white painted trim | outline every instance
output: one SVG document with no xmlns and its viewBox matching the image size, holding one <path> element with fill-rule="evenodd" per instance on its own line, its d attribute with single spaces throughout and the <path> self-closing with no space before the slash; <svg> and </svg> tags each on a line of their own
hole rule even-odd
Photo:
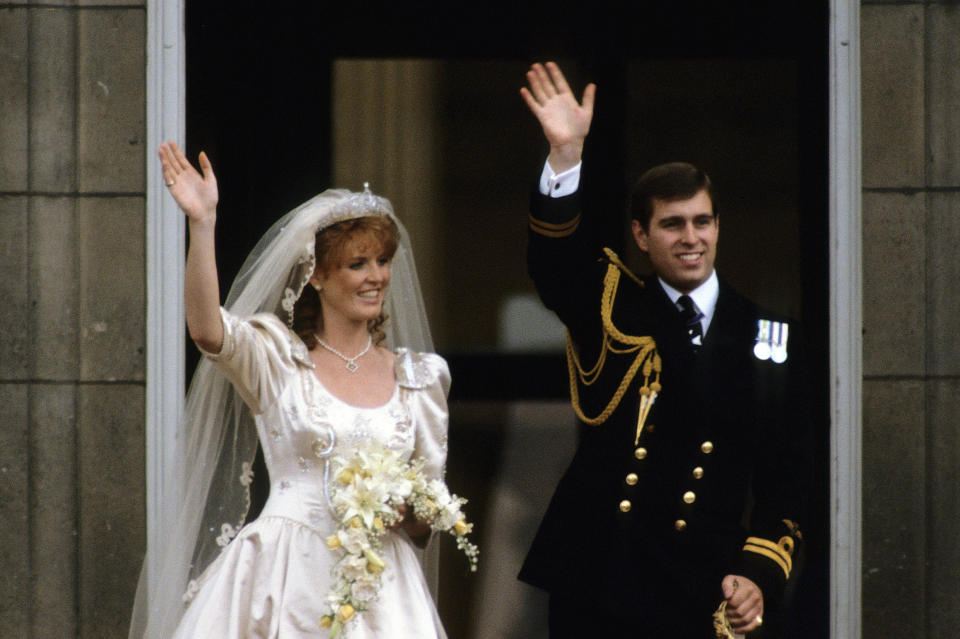
<svg viewBox="0 0 960 639">
<path fill-rule="evenodd" d="M 179 501 L 183 463 L 178 434 L 184 399 L 184 341 L 183 278 L 185 245 L 183 216 L 165 189 L 156 150 L 165 139 L 185 140 L 185 45 L 183 15 L 183 0 L 147 0 L 147 25 L 146 110 L 147 114 L 146 201 L 146 431 L 147 567 L 150 575 L 157 575 L 157 537 L 163 529 L 161 522 L 171 518 L 164 515 Z"/>
<path fill-rule="evenodd" d="M 831 0 L 830 69 L 830 245 L 831 491 L 831 638 L 859 639 L 861 635 L 861 409 L 862 384 L 860 79 L 859 8 L 858 0 Z M 185 140 L 185 50 L 182 0 L 147 0 L 147 184 L 146 188 L 147 296 L 146 446 L 148 565 L 153 575 L 156 558 L 152 553 L 165 509 L 178 501 L 183 460 L 178 450 L 177 430 L 182 409 L 184 390 L 183 258 L 184 254 L 184 220 L 165 191 L 153 152 L 163 139 Z"/>
<path fill-rule="evenodd" d="M 861 635 L 861 512 L 862 342 L 861 136 L 859 0 L 831 0 L 830 46 L 830 337 L 831 411 L 831 637 L 838 639 L 859 639 Z"/>
</svg>

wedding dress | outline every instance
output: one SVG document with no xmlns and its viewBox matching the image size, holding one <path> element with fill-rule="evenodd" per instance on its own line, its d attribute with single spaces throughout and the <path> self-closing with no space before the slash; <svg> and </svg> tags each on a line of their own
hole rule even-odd
<svg viewBox="0 0 960 639">
<path fill-rule="evenodd" d="M 224 548 L 215 561 L 196 579 L 190 582 L 184 597 L 186 608 L 174 639 L 291 639 L 329 636 L 329 630 L 319 627 L 318 620 L 330 611 L 327 599 L 337 555 L 327 547 L 324 540 L 335 532 L 338 524 L 327 497 L 329 459 L 371 439 L 399 452 L 406 458 L 422 458 L 427 478 L 442 478 L 447 446 L 447 395 L 450 379 L 446 362 L 438 355 L 398 349 L 395 354 L 396 386 L 390 400 L 376 408 L 360 408 L 345 403 L 325 389 L 313 371 L 313 364 L 302 341 L 274 315 L 264 312 L 243 320 L 223 310 L 224 342 L 220 354 L 207 355 L 233 384 L 253 414 L 270 479 L 270 495 L 259 517 L 238 530 L 224 522 L 217 541 Z M 385 533 L 381 557 L 386 563 L 379 596 L 346 626 L 346 639 L 442 639 L 446 637 L 413 546 L 406 534 L 398 530 Z M 247 486 L 253 477 L 247 465 L 237 480 Z"/>
</svg>

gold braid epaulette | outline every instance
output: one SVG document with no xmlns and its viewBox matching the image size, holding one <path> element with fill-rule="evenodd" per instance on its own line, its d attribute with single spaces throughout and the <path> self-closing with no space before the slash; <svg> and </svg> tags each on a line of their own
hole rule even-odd
<svg viewBox="0 0 960 639">
<path fill-rule="evenodd" d="M 585 423 L 594 426 L 604 423 L 617 408 L 630 385 L 642 366 L 643 383 L 640 389 L 641 401 L 638 417 L 638 436 L 655 398 L 661 387 L 659 381 L 662 364 L 654 339 L 649 336 L 635 336 L 624 334 L 612 323 L 612 312 L 622 271 L 642 287 L 644 283 L 627 269 L 612 250 L 604 248 L 605 252 L 610 261 L 604 279 L 603 293 L 601 298 L 602 342 L 597 362 L 588 370 L 584 370 L 568 331 L 566 350 L 569 374 L 571 401 L 577 417 Z M 606 407 L 596 417 L 589 417 L 584 413 L 580 404 L 578 379 L 586 387 L 596 382 L 605 365 L 608 352 L 616 354 L 636 353 L 634 360 L 624 375 Z M 625 346 L 614 347 L 613 340 Z"/>
</svg>

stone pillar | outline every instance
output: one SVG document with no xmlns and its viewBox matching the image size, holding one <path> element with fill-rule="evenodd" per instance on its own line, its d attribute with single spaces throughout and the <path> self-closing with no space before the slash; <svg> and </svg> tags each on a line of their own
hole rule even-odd
<svg viewBox="0 0 960 639">
<path fill-rule="evenodd" d="M 144 81 L 145 14 L 140 2 L 0 2 L 0 293 L 4 302 L 0 308 L 0 409 L 4 426 L 0 440 L 0 519 L 13 524 L 0 528 L 0 559 L 7 577 L 0 589 L 0 635 L 15 637 L 125 637 L 143 547 Z"/>
<path fill-rule="evenodd" d="M 960 95 L 960 54 L 957 49 L 960 15 L 956 3 L 866 2 L 862 6 L 864 243 L 864 439 L 863 604 L 865 637 L 953 637 L 960 626 L 960 553 L 955 522 L 960 518 L 960 494 L 954 474 L 960 458 L 957 419 L 960 414 L 960 340 L 955 329 L 960 300 L 955 284 L 960 274 L 955 250 L 960 240 Z"/>
<path fill-rule="evenodd" d="M 927 637 L 938 639 L 956 636 L 960 623 L 960 547 L 957 543 L 960 514 L 960 486 L 955 476 L 960 462 L 960 335 L 957 330 L 960 313 L 960 262 L 956 257 L 960 241 L 960 75 L 960 4 L 945 1 L 925 6 L 926 147 L 928 154 L 926 172 L 927 222 L 926 253 L 926 324 L 928 332 L 925 348 L 927 363 L 925 390 L 927 437 L 927 491 L 928 534 L 926 587 L 928 611 Z"/>
</svg>

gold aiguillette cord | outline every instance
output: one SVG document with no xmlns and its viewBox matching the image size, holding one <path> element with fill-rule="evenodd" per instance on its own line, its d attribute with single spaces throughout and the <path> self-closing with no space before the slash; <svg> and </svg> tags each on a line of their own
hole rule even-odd
<svg viewBox="0 0 960 639">
<path fill-rule="evenodd" d="M 639 390 L 640 398 L 634 447 L 638 444 L 646 422 L 647 418 L 661 388 L 659 381 L 659 376 L 661 368 L 660 355 L 654 352 L 644 363 L 643 368 L 644 379 L 649 380 L 652 373 L 654 374 L 653 381 L 648 384 L 644 384 Z"/>
</svg>

